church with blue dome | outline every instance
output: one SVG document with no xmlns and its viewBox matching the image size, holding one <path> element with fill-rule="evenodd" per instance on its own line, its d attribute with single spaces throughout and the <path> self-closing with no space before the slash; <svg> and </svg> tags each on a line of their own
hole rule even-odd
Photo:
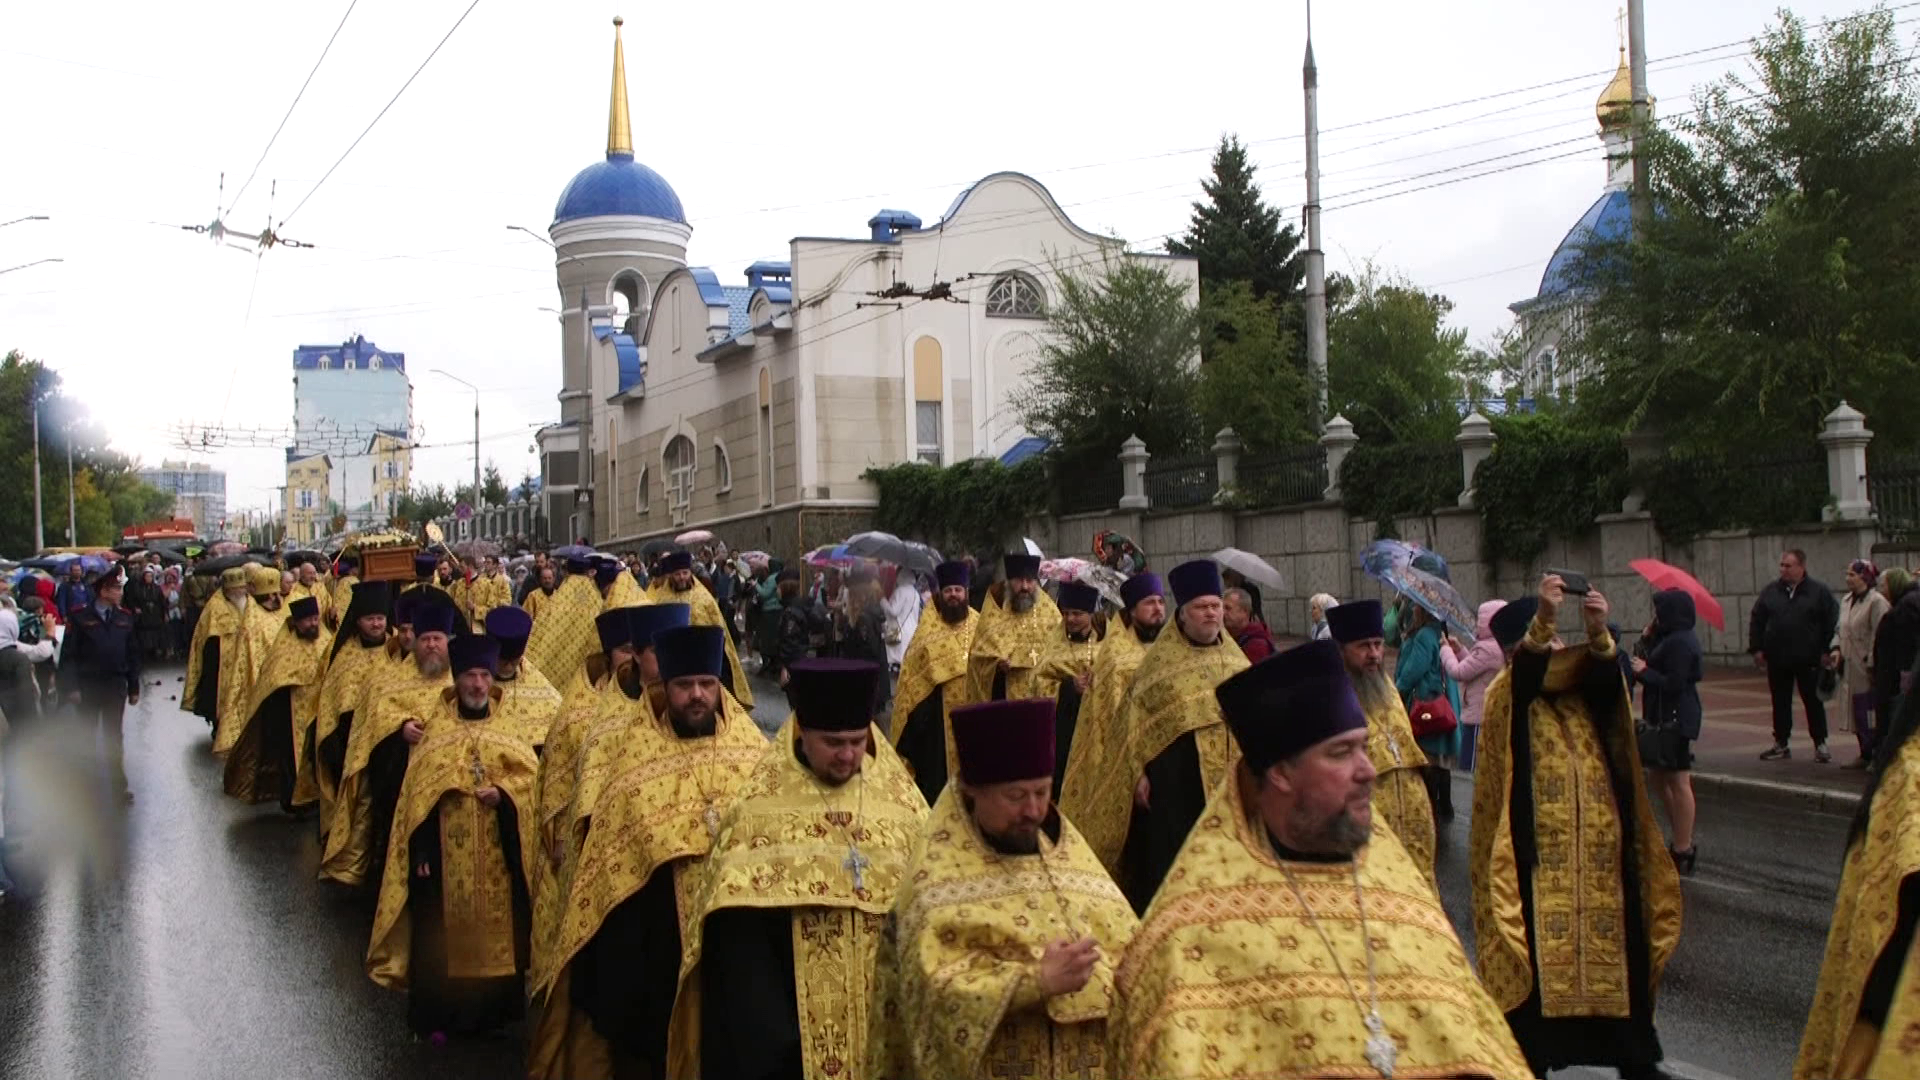
<svg viewBox="0 0 1920 1080">
<path fill-rule="evenodd" d="M 1585 374 L 1577 363 L 1563 355 L 1563 345 L 1577 327 L 1592 296 L 1583 265 L 1591 249 L 1631 237 L 1630 191 L 1632 186 L 1632 99 L 1630 70 L 1623 45 L 1617 70 L 1596 104 L 1600 138 L 1606 149 L 1606 187 L 1564 236 L 1548 263 L 1535 295 L 1509 305 L 1518 320 L 1524 355 L 1521 378 L 1524 396 L 1535 399 L 1572 393 Z"/>
</svg>

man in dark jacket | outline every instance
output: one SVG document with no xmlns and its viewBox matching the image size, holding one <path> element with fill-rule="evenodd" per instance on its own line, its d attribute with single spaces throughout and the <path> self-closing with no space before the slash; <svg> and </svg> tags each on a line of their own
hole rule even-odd
<svg viewBox="0 0 1920 1080">
<path fill-rule="evenodd" d="M 98 582 L 92 603 L 72 612 L 59 663 L 59 680 L 69 702 L 76 704 L 83 719 L 100 725 L 112 780 L 127 803 L 133 800 L 124 771 L 121 727 L 124 705 L 131 706 L 138 702 L 140 686 L 140 658 L 133 615 L 120 607 L 123 589 L 117 578 L 107 575 Z"/>
<path fill-rule="evenodd" d="M 1831 589 L 1807 575 L 1804 552 L 1794 549 L 1782 553 L 1779 578 L 1767 586 L 1754 603 L 1747 640 L 1756 665 L 1767 672 L 1772 702 L 1775 745 L 1760 755 L 1763 761 L 1791 758 L 1792 697 L 1796 687 L 1805 709 L 1816 762 L 1830 763 L 1825 712 L 1818 690 L 1821 663 L 1835 636 L 1840 614 L 1838 603 Z"/>
</svg>

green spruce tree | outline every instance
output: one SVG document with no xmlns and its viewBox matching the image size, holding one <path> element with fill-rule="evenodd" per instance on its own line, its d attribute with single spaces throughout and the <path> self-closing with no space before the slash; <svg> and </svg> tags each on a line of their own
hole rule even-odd
<svg viewBox="0 0 1920 1080">
<path fill-rule="evenodd" d="M 1302 287 L 1303 269 L 1298 252 L 1299 236 L 1295 226 L 1283 223 L 1279 209 L 1265 203 L 1246 149 L 1233 134 L 1223 136 L 1212 161 L 1212 176 L 1201 181 L 1206 200 L 1194 202 L 1191 222 L 1184 237 L 1167 242 L 1171 254 L 1198 258 L 1203 293 L 1221 289 L 1232 281 L 1248 282 L 1256 299 L 1277 301 L 1283 311 L 1297 301 Z"/>
</svg>

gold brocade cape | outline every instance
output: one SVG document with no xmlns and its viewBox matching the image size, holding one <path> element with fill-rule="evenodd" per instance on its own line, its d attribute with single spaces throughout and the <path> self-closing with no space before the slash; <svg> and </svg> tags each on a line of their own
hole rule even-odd
<svg viewBox="0 0 1920 1080">
<path fill-rule="evenodd" d="M 558 933 L 545 970 L 534 973 L 535 990 L 545 989 L 559 979 L 574 956 L 595 936 L 606 916 L 621 903 L 640 892 L 658 868 L 674 863 L 683 929 L 689 900 L 685 870 L 690 862 L 706 857 L 714 838 L 706 814 L 712 810 L 715 826 L 768 744 L 751 719 L 724 713 L 713 736 L 679 739 L 665 720 L 636 724 L 629 729 L 612 774 L 602 794 L 570 885 Z"/>
<path fill-rule="evenodd" d="M 514 678 L 510 680 L 495 679 L 494 686 L 502 691 L 503 699 L 500 720 L 513 727 L 535 748 L 543 747 L 563 702 L 563 696 L 541 672 L 523 657 Z M 537 808 L 530 803 L 526 809 L 531 817 Z"/>
<path fill-rule="evenodd" d="M 878 965 L 880 985 L 868 1037 L 868 1080 L 965 1080 L 990 1077 L 1118 1077 L 1103 1070 L 1105 1025 L 1113 999 L 1113 967 L 1139 924 L 1130 905 L 1070 822 L 1060 816 L 1058 842 L 1042 837 L 1039 855 L 1003 855 L 986 844 L 966 807 L 959 785 L 950 783 L 933 807 L 910 874 L 898 897 Z M 1096 940 L 1101 954 L 1085 987 L 1071 994 L 1044 999 L 1038 985 L 1038 964 L 1047 943 L 1084 937 Z"/>
<path fill-rule="evenodd" d="M 942 699 L 949 776 L 956 764 L 950 719 L 951 709 L 966 702 L 955 700 L 962 681 L 967 675 L 969 652 L 981 615 L 970 609 L 960 624 L 948 624 L 935 608 L 930 608 L 919 621 L 916 631 L 903 658 L 892 707 L 889 737 L 895 746 L 900 745 L 912 713 L 936 688 L 947 687 Z"/>
<path fill-rule="evenodd" d="M 319 794 L 320 805 L 319 820 L 323 830 L 331 826 L 340 778 L 318 767 L 318 749 L 338 728 L 341 715 L 351 713 L 364 693 L 367 682 L 387 656 L 386 645 L 366 647 L 357 640 L 357 630 L 348 626 L 339 632 L 349 635 L 349 639 L 326 663 L 316 707 L 312 744 L 316 752 L 310 757 L 303 752 L 301 766 L 303 773 L 311 769 Z"/>
<path fill-rule="evenodd" d="M 1058 681 L 1041 675 L 1041 664 L 1065 638 L 1062 616 L 1054 601 L 1043 591 L 1037 591 L 1035 606 L 1026 613 L 1015 614 L 1009 607 L 989 602 L 983 606 L 969 651 L 967 689 L 968 702 L 983 702 L 991 699 L 1000 660 L 1006 660 L 1010 666 L 1005 679 L 1005 700 L 1055 697 Z"/>
<path fill-rule="evenodd" d="M 525 656 L 557 686 L 569 686 L 581 670 L 588 655 L 600 649 L 594 620 L 601 611 L 601 600 L 590 575 L 570 575 L 541 606 L 530 634 Z"/>
<path fill-rule="evenodd" d="M 331 620 L 337 625 L 338 618 L 343 617 L 350 604 L 353 587 L 361 581 L 356 575 L 343 575 L 332 580 L 329 588 Z"/>
<path fill-rule="evenodd" d="M 733 639 L 732 624 L 709 589 L 697 581 L 686 593 L 676 592 L 664 576 L 650 585 L 645 594 L 652 603 L 682 603 L 690 606 L 690 625 L 719 627 L 725 631 L 723 640 L 727 670 L 733 673 L 731 690 L 739 703 L 749 710 L 753 709 L 754 699 L 745 671 L 740 664 Z M 631 574 L 624 576 L 625 580 L 632 582 Z"/>
<path fill-rule="evenodd" d="M 602 602 L 604 610 L 612 610 L 625 607 L 646 605 L 655 601 L 647 589 L 643 588 L 631 571 L 622 570 L 608 590 Z"/>
<path fill-rule="evenodd" d="M 229 655 L 234 649 L 233 643 L 244 621 L 245 609 L 237 609 L 217 590 L 204 605 L 193 632 L 182 699 L 189 709 L 196 703 L 198 685 L 203 672 L 204 645 L 210 636 L 221 640 L 220 674 L 230 670 Z M 220 705 L 224 707 L 231 689 L 223 684 L 220 688 Z M 244 697 L 233 703 L 236 708 L 244 705 Z M 247 608 L 253 606 L 249 598 Z"/>
<path fill-rule="evenodd" d="M 287 615 L 284 602 L 277 610 L 267 611 L 256 598 L 248 604 L 238 635 L 225 638 L 221 648 L 221 695 L 223 707 L 215 728 L 212 749 L 216 755 L 229 754 L 238 742 L 252 711 L 249 705 L 254 682 L 263 668 L 276 636 L 286 624 Z M 233 677 L 237 698 L 234 710 L 225 708 L 229 672 Z M 237 666 L 229 667 L 225 655 L 230 647 L 236 651 Z"/>
<path fill-rule="evenodd" d="M 1920 831 L 1913 827 L 1914 814 L 1920 813 L 1920 739 L 1909 739 L 1899 748 L 1879 782 L 1870 807 L 1867 830 L 1847 852 L 1815 996 L 1792 1075 L 1797 1080 L 1912 1080 L 1920 1075 L 1920 980 L 1920 967 L 1911 950 L 1904 959 L 1883 1028 L 1876 1030 L 1859 1016 L 1866 984 L 1899 923 L 1899 892 L 1906 878 L 1920 872 Z"/>
<path fill-rule="evenodd" d="M 484 619 L 493 608 L 512 606 L 512 587 L 505 574 L 482 574 L 469 585 L 468 598 L 472 622 L 476 632 L 484 633 Z"/>
<path fill-rule="evenodd" d="M 293 602 L 302 598 L 311 598 L 315 600 L 322 619 L 323 625 L 330 626 L 335 622 L 333 607 L 333 593 L 325 581 L 321 579 L 310 586 L 303 583 L 297 583 L 291 593 L 286 596 L 282 609 L 283 614 L 289 610 Z"/>
<path fill-rule="evenodd" d="M 252 686 L 246 713 L 248 719 L 224 768 L 223 783 L 225 793 L 251 805 L 266 797 L 255 789 L 262 734 L 258 722 L 260 710 L 276 692 L 290 688 L 290 734 L 297 764 L 308 728 L 312 725 L 320 692 L 319 679 L 326 655 L 331 645 L 331 635 L 322 627 L 314 641 L 303 640 L 284 623 Z M 303 806 L 318 797 L 310 773 L 299 772 L 285 781 L 295 785 L 290 803 Z"/>
<path fill-rule="evenodd" d="M 1648 1001 L 1652 1001 L 1681 932 L 1681 897 L 1678 875 L 1647 801 L 1633 720 L 1622 693 L 1618 715 L 1609 718 L 1605 743 L 1577 687 L 1586 663 L 1616 663 L 1610 636 L 1604 650 L 1568 649 L 1553 653 L 1542 689 L 1526 717 L 1533 765 L 1535 844 L 1541 858 L 1531 874 L 1541 1012 L 1546 1018 L 1630 1016 L 1624 902 L 1638 900 L 1650 953 Z M 1505 1013 L 1517 1009 L 1534 990 L 1534 958 L 1530 957 L 1511 819 L 1513 706 L 1510 665 L 1487 688 L 1479 738 L 1470 844 L 1470 874 L 1478 972 L 1491 995 Z M 1635 859 L 1642 896 L 1622 898 L 1622 833 L 1607 762 L 1631 785 Z M 1522 647 L 1544 653 L 1555 630 L 1536 619 Z"/>
<path fill-rule="evenodd" d="M 532 972 L 545 972 L 563 914 L 563 905 L 577 855 L 564 840 L 577 780 L 580 748 L 597 712 L 600 694 L 612 683 L 605 670 L 605 655 L 597 652 L 588 658 L 585 668 L 569 690 L 554 722 L 550 726 L 541 758 L 537 790 L 538 858 L 530 858 L 529 880 L 532 910 Z"/>
<path fill-rule="evenodd" d="M 1282 862 L 1245 798 L 1237 770 L 1214 792 L 1144 917 L 1117 973 L 1116 1009 L 1109 1021 L 1109 1073 L 1115 1077 L 1306 1078 L 1379 1076 L 1364 1054 L 1369 1033 L 1354 995 L 1366 998 L 1370 950 L 1381 1016 L 1397 1050 L 1394 1077 L 1479 1077 L 1508 1080 L 1533 1076 L 1501 1012 L 1482 987 L 1424 872 L 1378 819 L 1371 842 L 1348 863 Z"/>
<path fill-rule="evenodd" d="M 1102 758 L 1090 761 L 1093 787 L 1076 822 L 1108 872 L 1116 874 L 1130 827 L 1135 788 L 1147 766 L 1183 734 L 1195 732 L 1204 789 L 1211 791 L 1226 779 L 1234 751 L 1213 691 L 1218 684 L 1249 665 L 1233 637 L 1223 631 L 1216 645 L 1203 647 L 1190 642 L 1171 618 L 1139 664 L 1114 722 Z"/>
<path fill-rule="evenodd" d="M 1368 737 L 1366 750 L 1377 773 L 1371 804 L 1377 820 L 1389 824 L 1409 855 L 1436 887 L 1436 827 L 1431 802 L 1420 770 L 1429 762 L 1415 739 L 1406 709 L 1388 682 L 1388 707 L 1367 711 Z"/>
<path fill-rule="evenodd" d="M 1119 710 L 1148 648 L 1130 627 L 1114 626 L 1103 641 L 1095 659 L 1092 678 L 1082 702 L 1059 799 L 1060 812 L 1070 820 L 1079 821 L 1093 813 L 1098 794 L 1097 786 L 1111 756 L 1119 753 L 1124 743 L 1122 730 L 1117 727 Z"/>
<path fill-rule="evenodd" d="M 399 656 L 398 639 L 392 640 L 368 679 L 350 729 L 344 764 L 322 858 L 320 876 L 353 887 L 364 882 L 369 871 L 378 874 L 381 868 L 368 866 L 371 854 L 371 794 L 363 779 L 374 749 L 411 719 L 424 719 L 435 710 L 440 691 L 451 686 L 451 675 L 443 674 L 435 680 L 422 677 L 412 656 Z"/>
<path fill-rule="evenodd" d="M 408 986 L 411 936 L 409 911 L 410 843 L 413 832 L 437 812 L 441 844 L 441 867 L 448 978 L 473 979 L 509 976 L 516 972 L 512 877 L 499 836 L 497 808 L 484 807 L 473 794 L 481 787 L 496 786 L 515 808 L 522 861 L 534 859 L 534 825 L 529 814 L 537 765 L 532 747 L 514 731 L 493 720 L 463 720 L 458 714 L 453 689 L 447 688 L 426 718 L 426 735 L 412 750 L 397 805 L 366 964 L 368 975 L 382 987 L 402 991 Z"/>
<path fill-rule="evenodd" d="M 755 766 L 725 817 L 712 850 L 697 875 L 688 912 L 679 989 L 669 1033 L 668 1076 L 700 1076 L 701 954 L 706 916 L 728 908 L 791 908 L 794 985 L 806 1080 L 844 1080 L 861 1075 L 880 931 L 896 897 L 927 816 L 927 806 L 904 763 L 870 725 L 868 758 L 859 779 L 835 789 L 824 785 L 804 766 L 796 755 L 797 723 L 790 717 Z M 862 859 L 858 884 L 849 864 L 855 845 Z"/>
</svg>

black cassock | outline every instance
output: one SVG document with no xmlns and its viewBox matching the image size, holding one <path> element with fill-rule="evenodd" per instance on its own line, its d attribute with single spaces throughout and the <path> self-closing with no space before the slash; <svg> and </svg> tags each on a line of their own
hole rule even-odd
<svg viewBox="0 0 1920 1080">
<path fill-rule="evenodd" d="M 275 796 L 284 810 L 291 812 L 297 765 L 294 757 L 291 724 L 291 698 L 296 687 L 288 686 L 275 691 L 262 704 L 252 720 L 255 727 L 255 799 L 265 795 Z"/>
<path fill-rule="evenodd" d="M 368 880 L 376 896 L 384 870 L 398 798 L 406 773 L 411 747 L 397 730 L 376 744 L 370 755 L 364 781 L 368 786 L 371 814 L 370 823 Z"/>
<path fill-rule="evenodd" d="M 571 962 L 570 988 L 573 1005 L 583 1010 L 612 1049 L 616 1078 L 665 1076 L 668 1030 L 678 986 L 681 938 L 674 879 L 675 861 L 657 867 L 643 888 L 610 911 L 597 932 Z"/>
<path fill-rule="evenodd" d="M 792 914 L 790 909 L 731 908 L 713 912 L 707 917 L 702 935 L 701 984 L 701 1076 L 741 1080 L 801 1080 L 804 1072 L 792 949 Z"/>
<path fill-rule="evenodd" d="M 913 770 L 916 784 L 929 805 L 935 802 L 947 784 L 948 774 L 942 686 L 936 685 L 924 699 L 911 710 L 904 731 L 896 744 L 896 750 Z"/>
<path fill-rule="evenodd" d="M 1651 1066 L 1663 1057 L 1653 1021 L 1650 970 L 1651 952 L 1644 924 L 1637 865 L 1632 855 L 1636 845 L 1631 779 L 1622 775 L 1609 756 L 1607 762 L 1620 830 L 1620 876 L 1624 899 L 1629 1017 L 1543 1017 L 1537 983 L 1526 1001 L 1506 1015 L 1518 1043 L 1536 1073 L 1578 1065 L 1612 1066 L 1624 1073 Z M 1540 696 L 1551 654 L 1523 648 L 1515 652 L 1511 670 L 1512 701 L 1511 768 L 1513 781 L 1509 809 L 1523 911 L 1531 953 L 1535 941 L 1532 872 L 1539 859 L 1535 846 L 1532 756 L 1528 718 L 1531 704 Z M 1621 712 L 1620 695 L 1626 691 L 1617 667 L 1611 663 L 1593 663 L 1578 690 L 1601 727 Z M 1604 745 L 1608 732 L 1598 732 Z"/>
<path fill-rule="evenodd" d="M 1055 750 L 1056 758 L 1053 775 L 1052 795 L 1055 802 L 1059 800 L 1073 740 L 1076 732 L 1078 715 L 1082 706 L 1083 695 L 1072 679 L 1061 680 L 1056 700 L 1055 727 Z"/>
<path fill-rule="evenodd" d="M 497 1029 L 519 1019 L 524 1009 L 524 973 L 529 963 L 531 911 L 519 840 L 516 808 L 503 792 L 496 814 L 500 843 L 512 880 L 516 975 L 459 980 L 448 976 L 440 831 L 437 811 L 411 834 L 408 909 L 412 928 L 409 967 L 408 1021 L 411 1029 L 422 1035 L 438 1032 L 469 1034 Z M 431 870 L 424 878 L 417 872 L 423 863 Z"/>
<path fill-rule="evenodd" d="M 207 720 L 210 725 L 217 725 L 219 698 L 219 686 L 220 638 L 210 635 L 203 644 L 199 683 L 192 690 L 192 711 Z"/>
<path fill-rule="evenodd" d="M 1143 914 L 1165 877 L 1191 829 L 1205 807 L 1207 795 L 1201 772 L 1195 733 L 1187 732 L 1177 738 L 1144 769 L 1149 785 L 1149 808 L 1143 811 L 1135 807 L 1122 857 L 1122 889 L 1137 912 Z"/>
</svg>

